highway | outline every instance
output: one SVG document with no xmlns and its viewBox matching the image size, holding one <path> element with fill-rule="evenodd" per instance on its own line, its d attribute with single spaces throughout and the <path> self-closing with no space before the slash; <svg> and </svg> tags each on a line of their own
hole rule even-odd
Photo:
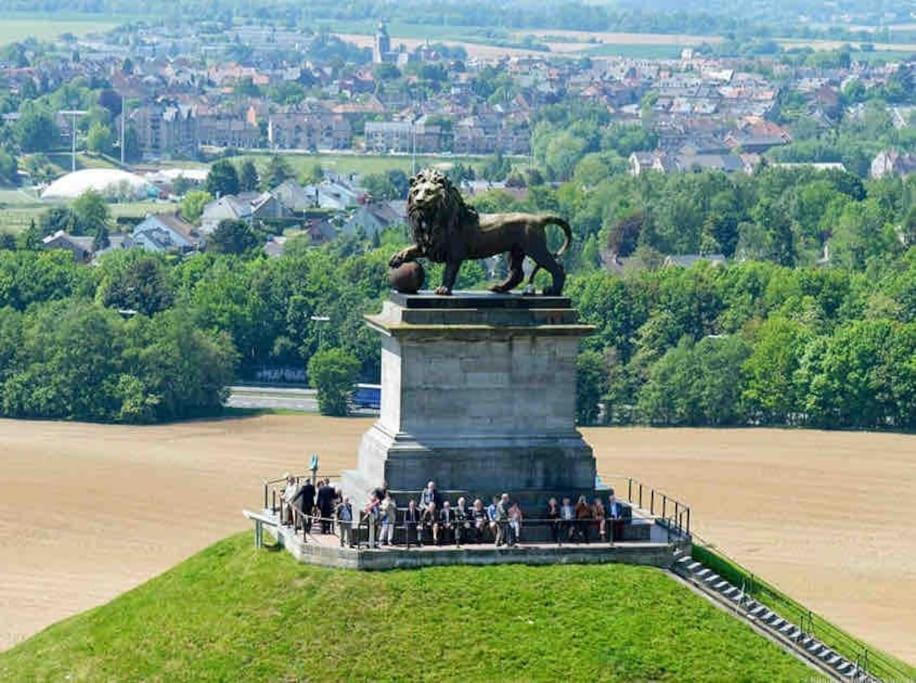
<svg viewBox="0 0 916 683">
<path fill-rule="evenodd" d="M 230 395 L 225 405 L 233 408 L 286 410 L 304 412 L 318 412 L 317 390 L 301 387 L 286 387 L 237 385 L 229 387 Z M 351 414 L 367 416 L 378 415 L 378 411 L 365 408 L 351 408 Z"/>
<path fill-rule="evenodd" d="M 304 388 L 246 386 L 230 386 L 230 396 L 226 403 L 227 407 L 240 408 L 267 409 L 281 409 L 310 412 L 318 412 L 316 390 Z"/>
</svg>

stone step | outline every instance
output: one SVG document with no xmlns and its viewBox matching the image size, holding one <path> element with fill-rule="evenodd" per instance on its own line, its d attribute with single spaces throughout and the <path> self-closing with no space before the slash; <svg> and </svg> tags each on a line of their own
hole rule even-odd
<svg viewBox="0 0 916 683">
<path fill-rule="evenodd" d="M 697 578 L 704 578 L 712 573 L 710 569 L 704 567 L 694 573 Z"/>
<path fill-rule="evenodd" d="M 677 555 L 674 556 L 677 558 L 676 562 L 683 566 L 687 566 L 693 563 L 692 557 L 689 555 L 685 555 L 681 557 L 677 557 Z M 695 563 L 698 564 L 700 563 Z"/>
<path fill-rule="evenodd" d="M 713 583 L 721 578 L 716 574 L 711 574 L 703 579 L 707 584 L 712 585 Z"/>
<path fill-rule="evenodd" d="M 713 586 L 714 589 L 721 592 L 726 588 L 732 585 L 727 581 L 724 580 L 717 583 Z"/>
<path fill-rule="evenodd" d="M 691 563 L 687 567 L 689 571 L 694 572 L 698 571 L 704 566 L 699 562 L 695 562 L 695 561 Z"/>
<path fill-rule="evenodd" d="M 730 585 L 729 587 L 721 591 L 723 596 L 731 598 L 736 594 L 734 593 L 740 592 L 738 588 Z"/>
<path fill-rule="evenodd" d="M 767 608 L 762 605 L 758 604 L 757 606 L 750 610 L 750 612 L 753 616 L 758 617 L 767 612 Z"/>
<path fill-rule="evenodd" d="M 827 664 L 832 666 L 836 666 L 840 661 L 843 658 L 839 655 L 835 654 L 834 655 L 828 658 L 827 660 Z"/>
<path fill-rule="evenodd" d="M 851 662 L 845 661 L 837 665 L 837 670 L 841 673 L 848 676 L 852 675 L 855 669 L 855 665 Z"/>
<path fill-rule="evenodd" d="M 825 661 L 830 657 L 835 654 L 828 646 L 824 646 L 822 650 L 817 654 L 817 657 L 822 660 Z"/>
</svg>

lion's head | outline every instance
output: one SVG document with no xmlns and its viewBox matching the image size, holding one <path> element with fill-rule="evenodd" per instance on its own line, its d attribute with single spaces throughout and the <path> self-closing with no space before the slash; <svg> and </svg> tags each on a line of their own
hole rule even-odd
<svg viewBox="0 0 916 683">
<path fill-rule="evenodd" d="M 416 244 L 420 247 L 425 256 L 435 262 L 447 261 L 447 256 L 465 231 L 476 227 L 478 220 L 477 212 L 466 205 L 459 191 L 444 173 L 436 169 L 424 169 L 411 178 L 407 204 L 408 218 Z"/>
</svg>

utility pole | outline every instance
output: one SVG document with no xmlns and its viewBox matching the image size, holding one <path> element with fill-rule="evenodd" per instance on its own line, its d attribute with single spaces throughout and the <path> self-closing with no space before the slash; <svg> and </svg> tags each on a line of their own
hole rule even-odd
<svg viewBox="0 0 916 683">
<path fill-rule="evenodd" d="M 126 128 L 126 98 L 122 95 L 121 101 L 122 105 L 120 139 L 120 161 L 123 168 L 125 161 L 125 142 L 126 136 L 125 132 Z"/>
<path fill-rule="evenodd" d="M 76 172 L 76 147 L 77 125 L 77 117 L 85 115 L 87 112 L 84 110 L 62 110 L 58 113 L 71 117 L 71 172 Z"/>
</svg>

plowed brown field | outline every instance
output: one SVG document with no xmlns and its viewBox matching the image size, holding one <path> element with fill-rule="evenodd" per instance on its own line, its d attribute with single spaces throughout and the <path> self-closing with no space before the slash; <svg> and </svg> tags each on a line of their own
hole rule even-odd
<svg viewBox="0 0 916 683">
<path fill-rule="evenodd" d="M 7 647 L 55 621 L 105 601 L 160 572 L 221 537 L 246 527 L 240 509 L 259 506 L 261 477 L 305 470 L 310 452 L 320 453 L 322 470 L 334 474 L 354 464 L 359 439 L 370 419 L 330 419 L 312 415 L 282 415 L 207 421 L 152 427 L 131 427 L 0 420 L 0 648 Z M 916 436 L 771 430 L 619 429 L 584 429 L 604 475 L 621 473 L 639 478 L 691 503 L 695 530 L 801 601 L 860 636 L 912 662 L 916 662 L 916 537 L 909 525 L 916 517 Z"/>
</svg>

